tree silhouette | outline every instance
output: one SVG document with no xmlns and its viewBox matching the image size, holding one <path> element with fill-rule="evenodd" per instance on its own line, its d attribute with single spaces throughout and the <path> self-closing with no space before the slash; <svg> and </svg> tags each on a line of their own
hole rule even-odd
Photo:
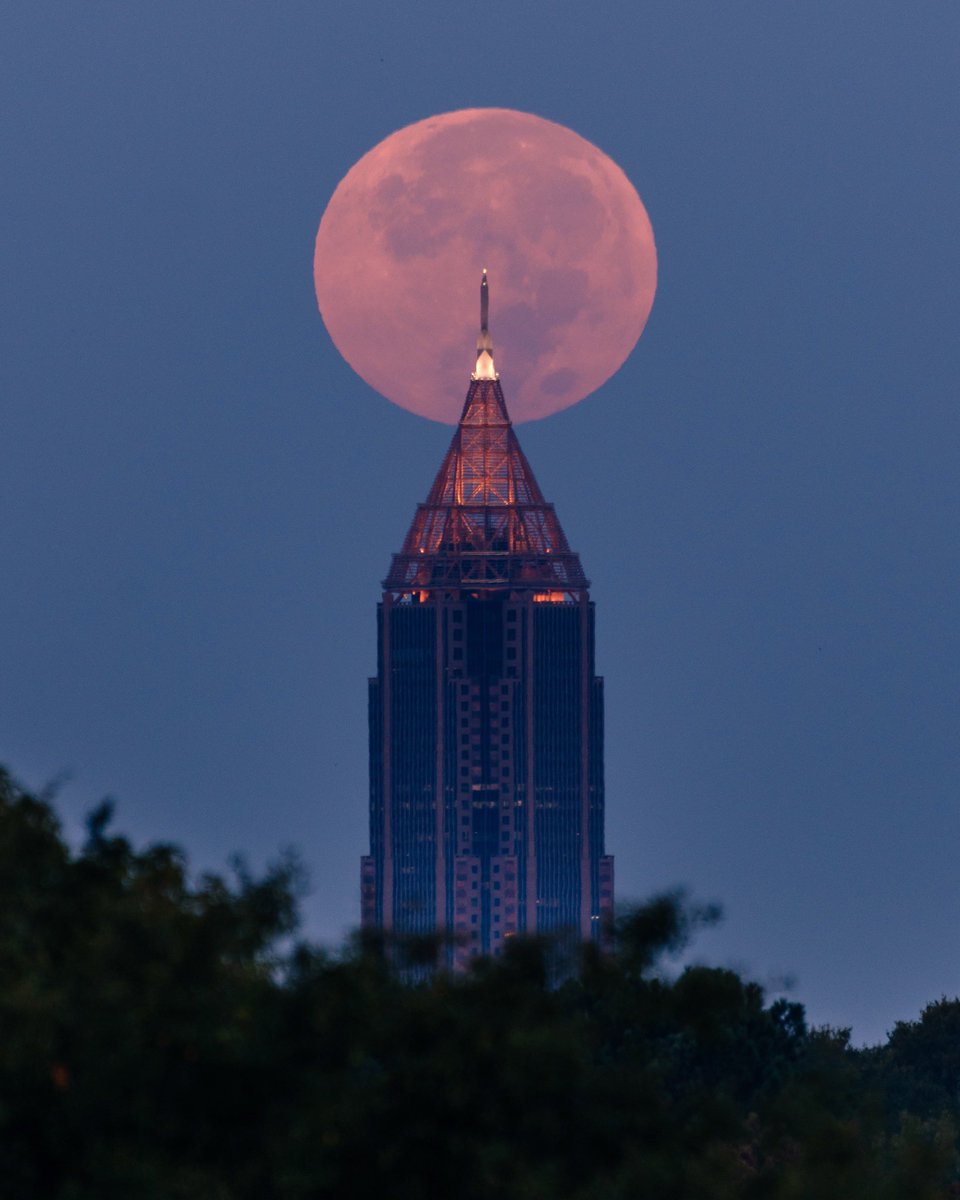
<svg viewBox="0 0 960 1200">
<path fill-rule="evenodd" d="M 423 966 L 438 960 L 436 943 L 399 944 L 382 935 L 360 935 L 334 953 L 294 939 L 302 873 L 290 858 L 256 878 L 236 862 L 231 876 L 191 876 L 183 852 L 163 844 L 139 850 L 111 831 L 112 809 L 104 804 L 89 818 L 87 843 L 76 853 L 65 843 L 49 797 L 31 795 L 0 771 L 0 1195 L 15 1200 L 308 1200 L 377 1194 L 401 1200 L 442 1197 L 541 1200 L 694 1200 L 897 1199 L 957 1196 L 956 1135 L 960 1000 L 931 1004 L 917 1023 L 898 1025 L 885 1048 L 854 1051 L 845 1031 L 808 1029 L 800 1004 L 766 998 L 761 988 L 733 972 L 698 965 L 668 973 L 664 962 L 720 914 L 676 894 L 657 898 L 620 919 L 608 953 L 584 946 L 557 983 L 555 943 L 510 938 L 502 956 L 456 976 Z"/>
</svg>

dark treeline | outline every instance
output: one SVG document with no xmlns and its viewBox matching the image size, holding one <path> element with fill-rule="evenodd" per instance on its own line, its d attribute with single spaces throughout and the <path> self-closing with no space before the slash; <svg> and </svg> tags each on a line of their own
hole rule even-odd
<svg viewBox="0 0 960 1200">
<path fill-rule="evenodd" d="M 138 850 L 110 832 L 107 806 L 90 817 L 87 845 L 77 854 L 64 841 L 48 797 L 30 795 L 0 772 L 0 1196 L 7 1200 L 266 1200 L 379 1196 L 400 1200 L 725 1200 L 917 1200 L 958 1195 L 957 1130 L 960 1076 L 960 1000 L 933 1002 L 915 1022 L 898 1024 L 884 1046 L 857 1051 L 842 1030 L 809 1028 L 799 1003 L 766 1000 L 762 988 L 728 970 L 696 966 L 667 978 L 659 965 L 716 913 L 672 897 L 657 899 L 620 920 L 610 955 L 581 950 L 562 986 L 548 983 L 548 963 L 557 948 L 514 938 L 502 956 L 458 977 L 412 968 L 436 951 L 431 945 L 391 946 L 360 938 L 334 954 L 294 940 L 300 874 L 290 861 L 264 875 L 190 876 L 181 851 L 167 845 Z"/>
</svg>

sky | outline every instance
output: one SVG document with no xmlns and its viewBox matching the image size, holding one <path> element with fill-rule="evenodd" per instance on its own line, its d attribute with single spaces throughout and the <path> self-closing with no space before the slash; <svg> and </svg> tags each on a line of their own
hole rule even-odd
<svg viewBox="0 0 960 1200">
<path fill-rule="evenodd" d="M 607 837 L 622 902 L 678 885 L 725 906 L 725 923 L 696 946 L 702 960 L 734 967 L 806 1004 L 811 1021 L 851 1027 L 857 1042 L 874 1042 L 936 998 L 959 993 L 958 475 L 960 7 L 949 2 L 717 3 L 488 4 L 146 4 L 36 1 L 5 7 L 0 66 L 0 760 L 31 788 L 67 774 L 56 801 L 71 839 L 102 796 L 116 797 L 116 827 L 136 840 L 180 843 L 197 869 L 223 869 L 234 851 L 258 868 L 295 845 L 311 873 L 303 931 L 331 943 L 359 921 L 359 856 L 367 850 L 366 678 L 375 670 L 375 614 L 381 579 L 448 445 L 451 430 L 395 408 L 354 375 L 327 337 L 312 290 L 312 246 L 327 199 L 353 162 L 393 130 L 435 113 L 479 105 L 526 110 L 568 126 L 612 156 L 636 186 L 652 219 L 659 256 L 659 292 L 640 344 L 617 375 L 574 409 L 519 428 L 521 442 L 594 586 L 598 669 L 606 678 Z"/>
</svg>

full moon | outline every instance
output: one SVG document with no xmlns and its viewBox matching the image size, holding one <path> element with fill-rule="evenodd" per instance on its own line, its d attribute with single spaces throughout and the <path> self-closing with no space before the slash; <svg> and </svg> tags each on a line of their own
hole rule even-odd
<svg viewBox="0 0 960 1200">
<path fill-rule="evenodd" d="M 437 422 L 456 423 L 475 358 L 481 270 L 489 271 L 491 334 L 509 411 L 516 422 L 537 419 L 571 406 L 598 388 L 622 365 L 642 332 L 655 296 L 657 264 L 652 227 L 640 197 L 620 167 L 593 144 L 561 125 L 527 113 L 502 109 L 468 109 L 430 117 L 395 132 L 364 155 L 339 183 L 323 215 L 316 240 L 314 274 L 318 305 L 329 333 L 344 358 L 367 383 L 394 403 Z"/>
</svg>

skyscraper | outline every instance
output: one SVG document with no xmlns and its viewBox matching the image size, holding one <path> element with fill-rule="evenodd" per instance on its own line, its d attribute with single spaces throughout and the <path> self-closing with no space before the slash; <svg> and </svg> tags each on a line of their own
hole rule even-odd
<svg viewBox="0 0 960 1200">
<path fill-rule="evenodd" d="M 457 430 L 425 503 L 420 504 L 400 552 L 393 557 L 378 610 L 378 675 L 369 682 L 370 780 L 370 855 L 362 859 L 362 924 L 413 934 L 444 930 L 457 934 L 456 964 L 479 952 L 496 954 L 511 933 L 571 933 L 596 941 L 613 903 L 613 858 L 604 854 L 603 690 L 594 668 L 594 607 L 578 556 L 570 548 L 552 506 L 545 501 L 509 421 L 488 327 L 488 284 L 484 271 L 476 362 Z"/>
</svg>

